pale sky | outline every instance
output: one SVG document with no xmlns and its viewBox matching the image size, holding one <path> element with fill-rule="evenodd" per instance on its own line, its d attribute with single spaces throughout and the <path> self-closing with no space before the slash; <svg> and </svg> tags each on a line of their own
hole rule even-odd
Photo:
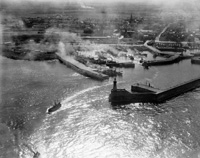
<svg viewBox="0 0 200 158">
<path fill-rule="evenodd" d="M 81 2 L 79 1 L 84 2 L 96 2 L 94 1 L 99 2 L 120 2 L 118 1 L 125 2 L 147 2 L 162 3 L 173 3 L 181 1 L 180 2 L 185 1 L 183 0 L 99 0 L 101 1 L 95 0 L 6 0 L 4 1 L 13 2 L 11 1 L 20 2 L 35 1 L 41 2 L 39 1 L 47 2 L 51 1 L 52 2 Z M 187 0 L 191 2 L 195 0 Z"/>
<path fill-rule="evenodd" d="M 26 2 L 52 2 L 56 3 L 71 2 L 81 3 L 94 2 L 109 3 L 122 2 L 126 3 L 127 2 L 141 2 L 145 3 L 162 4 L 164 6 L 168 6 L 172 5 L 173 6 L 177 5 L 178 7 L 179 3 L 188 3 L 199 6 L 200 0 L 0 0 L 1 1 L 8 2 L 12 4 L 12 2 L 23 2 L 21 3 Z"/>
</svg>

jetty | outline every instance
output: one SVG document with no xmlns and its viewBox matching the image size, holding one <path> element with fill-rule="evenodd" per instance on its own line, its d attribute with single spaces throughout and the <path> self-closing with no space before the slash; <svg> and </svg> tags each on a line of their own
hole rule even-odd
<svg viewBox="0 0 200 158">
<path fill-rule="evenodd" d="M 142 65 L 144 66 L 148 66 L 161 65 L 166 65 L 175 63 L 180 61 L 181 58 L 180 55 L 172 55 L 174 56 L 170 56 L 169 58 L 164 59 L 160 60 L 162 59 L 158 60 L 147 60 L 143 61 Z"/>
<path fill-rule="evenodd" d="M 173 52 L 169 52 L 161 51 L 156 48 L 152 46 L 148 45 L 148 44 L 152 41 L 148 40 L 144 43 L 144 46 L 150 50 L 151 50 L 151 52 L 157 55 L 174 55 L 177 53 Z"/>
<path fill-rule="evenodd" d="M 165 102 L 168 100 L 183 94 L 196 88 L 200 87 L 200 77 L 188 81 L 167 89 L 163 90 L 159 89 L 154 87 L 149 84 L 143 84 L 137 83 L 131 86 L 131 90 L 129 91 L 125 89 L 118 89 L 117 87 L 117 83 L 116 78 L 113 82 L 113 88 L 109 96 L 109 103 L 110 101 L 112 105 L 117 105 L 133 103 L 151 103 L 156 104 Z"/>
<path fill-rule="evenodd" d="M 72 68 L 72 69 L 81 74 L 88 77 L 98 80 L 102 81 L 109 78 L 109 76 L 95 71 L 91 68 L 79 62 L 72 57 L 68 56 L 64 56 L 59 54 L 57 54 L 57 59 L 62 63 L 68 67 Z"/>
</svg>

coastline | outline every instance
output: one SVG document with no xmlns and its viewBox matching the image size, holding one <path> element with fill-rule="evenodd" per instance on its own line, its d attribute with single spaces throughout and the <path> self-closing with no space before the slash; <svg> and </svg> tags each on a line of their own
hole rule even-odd
<svg viewBox="0 0 200 158">
<path fill-rule="evenodd" d="M 24 54 L 19 54 L 19 55 L 13 52 L 9 51 L 5 53 L 1 53 L 1 56 L 3 56 L 10 59 L 17 60 L 37 61 L 57 60 L 64 65 L 65 65 L 70 68 L 82 75 L 94 79 L 101 81 L 102 81 L 109 78 L 109 76 L 102 73 L 93 71 L 90 67 L 87 67 L 82 64 L 79 62 L 71 58 L 68 60 L 64 57 L 62 55 L 62 57 L 56 54 L 56 52 L 45 52 L 39 53 L 34 56 L 29 56 L 23 53 Z"/>
</svg>

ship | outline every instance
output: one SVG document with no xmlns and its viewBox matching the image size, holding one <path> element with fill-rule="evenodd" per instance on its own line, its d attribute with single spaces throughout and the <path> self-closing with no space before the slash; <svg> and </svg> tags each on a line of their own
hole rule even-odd
<svg viewBox="0 0 200 158">
<path fill-rule="evenodd" d="M 126 68 L 134 68 L 135 66 L 136 65 L 132 62 L 121 62 L 111 61 L 107 61 L 106 66 L 111 67 L 118 67 L 123 68 L 121 67 Z"/>
<path fill-rule="evenodd" d="M 60 108 L 61 107 L 61 103 L 59 101 L 58 103 L 54 103 L 54 105 L 46 111 L 48 112 L 46 113 L 51 114 L 53 112 L 54 112 Z"/>
<path fill-rule="evenodd" d="M 125 89 L 118 89 L 117 86 L 117 82 L 115 78 L 113 82 L 113 87 L 109 96 L 109 103 L 110 101 L 112 105 L 116 105 L 134 103 L 150 103 L 157 104 L 166 102 L 166 101 L 183 94 L 196 88 L 200 87 L 200 77 L 198 77 L 198 78 L 190 80 L 181 84 L 169 88 L 164 90 L 157 88 L 156 88 L 149 84 L 144 84 L 136 83 L 131 86 L 131 90 L 129 91 Z"/>
</svg>

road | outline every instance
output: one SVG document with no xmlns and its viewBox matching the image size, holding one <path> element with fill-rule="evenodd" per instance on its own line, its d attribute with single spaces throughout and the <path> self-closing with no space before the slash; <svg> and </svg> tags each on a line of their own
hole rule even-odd
<svg viewBox="0 0 200 158">
<path fill-rule="evenodd" d="M 159 50 L 154 47 L 148 45 L 148 43 L 151 41 L 147 40 L 144 44 L 145 48 L 146 47 L 152 51 L 156 54 L 165 55 L 174 55 L 178 53 L 172 52 L 163 52 Z"/>
<path fill-rule="evenodd" d="M 161 35 L 164 33 L 171 24 L 171 23 L 167 25 L 162 31 L 156 38 L 155 41 L 158 41 L 159 43 Z"/>
</svg>

